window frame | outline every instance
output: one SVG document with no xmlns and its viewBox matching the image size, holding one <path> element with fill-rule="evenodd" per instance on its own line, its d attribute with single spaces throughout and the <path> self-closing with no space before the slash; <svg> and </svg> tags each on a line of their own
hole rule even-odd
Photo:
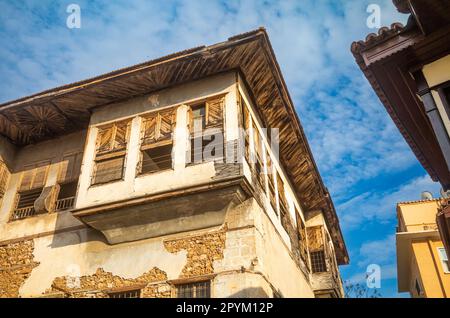
<svg viewBox="0 0 450 318">
<path fill-rule="evenodd" d="M 130 298 L 128 299 L 137 298 L 142 298 L 142 287 L 136 288 L 138 287 L 135 287 L 127 289 L 113 290 L 108 291 L 104 292 L 108 295 L 108 298 Z M 135 293 L 136 291 L 137 295 L 136 297 L 119 297 L 122 295 L 124 295 L 126 296 L 126 294 Z M 120 296 L 118 297 L 114 297 L 116 296 Z"/>
<path fill-rule="evenodd" d="M 317 274 L 329 272 L 326 259 L 326 254 L 324 249 L 320 250 L 310 251 L 311 265 L 311 271 L 313 274 Z M 315 257 L 317 256 L 315 255 L 319 256 L 321 257 Z"/>
<path fill-rule="evenodd" d="M 0 159 L 0 200 L 1 200 L 6 192 L 8 187 L 8 183 L 10 174 L 9 170 L 6 164 L 3 160 Z"/>
<path fill-rule="evenodd" d="M 450 274 L 450 263 L 444 247 L 438 247 L 437 249 L 438 255 L 444 274 Z M 445 258 L 444 256 L 445 254 Z"/>
<path fill-rule="evenodd" d="M 190 155 L 185 158 L 189 158 L 190 162 L 186 162 L 186 166 L 190 166 L 218 160 L 225 160 L 226 155 L 225 152 L 226 148 L 225 146 L 226 142 L 225 137 L 226 107 L 226 94 L 218 94 L 220 95 L 211 96 L 201 100 L 198 100 L 188 105 L 189 106 L 188 117 L 188 127 L 189 142 L 188 150 Z M 208 145 L 216 142 L 215 137 L 218 133 L 222 135 L 222 157 L 216 157 L 216 153 L 212 159 L 205 159 L 203 156 L 204 148 Z M 204 108 L 204 113 L 202 123 L 202 128 L 200 132 L 194 130 L 194 122 L 193 111 L 199 108 Z M 210 123 L 210 106 L 217 103 L 221 103 L 221 116 L 217 123 Z M 197 138 L 201 138 L 202 146 L 202 159 L 197 161 L 192 150 L 193 146 L 192 145 Z M 217 146 L 213 148 L 217 151 Z M 212 135 L 214 138 L 209 139 Z M 209 137 L 206 139 L 203 137 Z"/>
<path fill-rule="evenodd" d="M 204 299 L 208 298 L 212 298 L 213 283 L 211 279 L 201 279 L 203 280 L 190 281 L 179 283 L 174 283 L 174 292 L 173 294 L 174 298 L 183 298 L 187 299 L 204 298 Z M 206 297 L 196 297 L 197 295 L 192 296 L 194 297 L 179 297 L 179 288 L 180 286 L 184 286 L 193 285 L 194 289 L 193 294 L 197 294 L 197 286 L 195 286 L 203 283 L 206 283 L 207 285 L 208 296 Z"/>
<path fill-rule="evenodd" d="M 174 138 L 174 131 L 176 127 L 176 113 L 177 107 L 171 107 L 160 110 L 156 110 L 141 116 L 141 129 L 140 133 L 139 156 L 139 160 L 136 169 L 136 177 L 141 177 L 146 176 L 164 171 L 173 170 L 174 168 L 174 161 L 172 156 L 175 145 Z M 166 169 L 158 170 L 154 171 L 142 172 L 144 152 L 149 150 L 167 146 L 172 145 L 171 156 L 171 167 Z M 161 133 L 162 122 L 165 117 L 166 114 L 170 119 L 170 132 L 167 136 Z M 151 121 L 152 117 L 155 121 L 154 127 L 152 128 L 154 137 L 152 138 L 146 136 L 147 130 L 147 121 Z"/>
<path fill-rule="evenodd" d="M 96 145 L 94 163 L 93 171 L 91 177 L 91 181 L 90 186 L 97 186 L 120 181 L 124 181 L 126 167 L 127 151 L 130 136 L 131 124 L 132 119 L 125 119 L 97 127 Z M 120 173 L 120 177 L 104 181 L 96 181 L 98 170 L 98 164 L 118 159 L 118 158 L 122 158 L 123 162 L 122 164 L 122 168 Z M 110 148 L 106 150 L 101 149 L 100 141 L 101 130 L 112 128 L 112 131 L 109 143 Z M 116 138 L 117 134 L 117 126 L 121 125 L 122 123 L 125 127 L 125 139 L 124 144 L 120 147 L 115 147 Z"/>
</svg>

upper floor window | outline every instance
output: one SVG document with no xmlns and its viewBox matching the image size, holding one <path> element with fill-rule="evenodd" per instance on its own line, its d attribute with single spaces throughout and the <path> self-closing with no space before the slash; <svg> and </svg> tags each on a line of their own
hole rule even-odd
<svg viewBox="0 0 450 318">
<path fill-rule="evenodd" d="M 328 271 L 326 259 L 327 255 L 326 253 L 325 240 L 323 233 L 323 228 L 324 227 L 320 226 L 307 227 L 308 242 L 310 254 L 311 262 L 311 268 L 313 273 L 324 272 Z"/>
<path fill-rule="evenodd" d="M 300 256 L 305 265 L 309 268 L 308 261 L 308 250 L 306 234 L 306 228 L 304 223 L 300 216 L 300 215 L 296 208 L 297 228 L 298 238 L 299 242 Z"/>
<path fill-rule="evenodd" d="M 249 133 L 251 125 L 251 119 L 249 111 L 247 106 L 244 101 L 244 100 L 241 95 L 240 96 L 239 94 L 242 107 L 243 119 L 244 137 L 245 157 L 247 161 L 249 161 L 250 155 L 250 146 Z"/>
<path fill-rule="evenodd" d="M 119 122 L 104 126 L 98 128 L 98 134 L 96 147 L 95 168 L 92 180 L 92 184 L 99 184 L 119 180 L 123 178 L 126 152 L 126 147 L 129 136 L 130 126 L 130 120 Z"/>
<path fill-rule="evenodd" d="M 211 285 L 210 281 L 203 281 L 201 282 L 196 282 L 192 283 L 180 284 L 176 285 L 176 294 L 177 298 L 210 298 L 211 296 Z"/>
<path fill-rule="evenodd" d="M 203 103 L 191 106 L 189 123 L 190 137 L 190 163 L 198 163 L 210 160 L 222 159 L 224 155 L 223 116 L 225 96 L 212 98 Z"/>
<path fill-rule="evenodd" d="M 12 217 L 12 219 L 20 219 L 31 216 L 36 214 L 34 207 L 34 204 L 41 194 L 45 184 L 47 176 L 48 169 L 50 162 L 42 162 L 37 164 L 26 166 L 24 171 L 22 175 L 21 181 L 18 192 L 16 198 L 16 202 Z"/>
<path fill-rule="evenodd" d="M 6 191 L 8 179 L 9 177 L 9 172 L 7 167 L 5 163 L 1 160 L 0 161 L 0 199 L 2 199 Z"/>
<path fill-rule="evenodd" d="M 55 207 L 56 211 L 60 211 L 69 209 L 73 207 L 77 190 L 78 180 L 80 173 L 83 152 L 78 152 L 78 153 L 68 154 L 63 156 L 63 159 L 60 165 L 60 171 L 58 177 L 59 190 Z"/>
<path fill-rule="evenodd" d="M 311 257 L 311 261 L 312 271 L 314 273 L 326 272 L 327 270 L 325 255 L 324 250 L 319 250 L 321 251 L 315 251 L 310 253 Z"/>
<path fill-rule="evenodd" d="M 261 135 L 256 127 L 254 121 L 252 121 L 253 131 L 254 148 L 253 159 L 256 178 L 262 189 L 265 189 L 265 179 L 263 155 L 263 144 Z"/>
<path fill-rule="evenodd" d="M 175 111 L 174 109 L 153 113 L 143 119 L 142 130 L 141 148 L 140 159 L 138 167 L 138 174 L 144 174 L 151 173 L 172 168 L 173 132 L 175 124 Z"/>
<path fill-rule="evenodd" d="M 282 226 L 288 233 L 289 231 L 288 226 L 289 228 L 290 219 L 287 202 L 284 186 L 284 184 L 278 172 L 277 171 L 276 177 L 277 175 L 277 181 L 279 204 L 279 208 Z"/>
<path fill-rule="evenodd" d="M 445 248 L 441 247 L 442 248 L 438 248 L 438 251 L 439 257 L 441 261 L 442 266 L 444 273 L 449 274 L 450 272 L 450 265 L 447 254 L 446 253 Z"/>
<path fill-rule="evenodd" d="M 276 199 L 275 184 L 275 180 L 274 182 L 275 175 L 273 172 L 272 161 L 269 153 L 267 151 L 266 154 L 266 161 L 268 173 L 267 176 L 268 184 L 269 196 L 269 200 L 272 207 L 275 213 L 278 215 L 278 212 L 276 206 Z"/>
</svg>

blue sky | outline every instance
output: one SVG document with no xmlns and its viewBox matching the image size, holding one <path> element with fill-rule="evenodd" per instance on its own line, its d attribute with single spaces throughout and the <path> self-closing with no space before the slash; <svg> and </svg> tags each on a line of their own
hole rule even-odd
<svg viewBox="0 0 450 318">
<path fill-rule="evenodd" d="M 366 24 L 368 3 L 373 3 L 381 6 L 381 25 L 388 25 L 397 21 L 405 23 L 408 16 L 397 13 L 390 0 L 294 1 L 164 1 L 10 1 L 0 0 L 0 103 L 46 89 L 86 78 L 188 48 L 224 41 L 230 36 L 264 26 L 267 30 L 322 176 L 334 199 L 351 259 L 351 265 L 340 267 L 344 280 L 363 281 L 367 264 L 378 263 L 382 269 L 382 283 L 381 294 L 386 297 L 406 297 L 397 294 L 395 256 L 396 202 L 419 199 L 420 192 L 427 190 L 437 194 L 440 186 L 431 181 L 406 144 L 355 63 L 350 52 L 350 45 L 353 40 L 364 39 L 367 34 L 378 30 L 368 28 Z M 81 6 L 81 29 L 66 28 L 66 8 L 71 2 Z"/>
</svg>

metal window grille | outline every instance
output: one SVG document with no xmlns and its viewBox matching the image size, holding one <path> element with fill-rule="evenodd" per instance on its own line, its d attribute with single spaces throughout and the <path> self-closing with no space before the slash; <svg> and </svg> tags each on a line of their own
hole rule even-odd
<svg viewBox="0 0 450 318">
<path fill-rule="evenodd" d="M 14 220 L 26 218 L 32 216 L 36 214 L 34 207 L 34 203 L 40 195 L 42 191 L 42 187 L 37 189 L 31 190 L 18 193 L 18 197 L 16 207 L 13 212 L 12 219 Z"/>
<path fill-rule="evenodd" d="M 176 286 L 177 298 L 210 298 L 211 294 L 210 281 L 202 281 L 204 282 L 199 282 L 183 284 L 180 284 Z"/>
<path fill-rule="evenodd" d="M 312 272 L 315 273 L 326 272 L 327 270 L 325 255 L 324 251 L 315 251 L 310 253 L 311 261 Z"/>
<path fill-rule="evenodd" d="M 109 297 L 112 298 L 140 298 L 141 292 L 140 288 L 135 290 L 130 290 L 126 291 L 109 293 Z"/>
</svg>

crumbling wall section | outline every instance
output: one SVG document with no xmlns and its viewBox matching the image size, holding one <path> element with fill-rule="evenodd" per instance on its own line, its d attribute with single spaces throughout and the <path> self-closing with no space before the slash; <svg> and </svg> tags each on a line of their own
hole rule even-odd
<svg viewBox="0 0 450 318">
<path fill-rule="evenodd" d="M 223 259 L 223 253 L 225 246 L 225 230 L 224 230 L 183 238 L 179 238 L 165 241 L 164 244 L 167 250 L 172 253 L 176 253 L 182 250 L 187 250 L 187 261 L 179 278 L 185 278 L 209 274 L 213 274 L 214 270 L 213 262 L 217 260 Z"/>
<path fill-rule="evenodd" d="M 39 263 L 35 262 L 33 254 L 34 248 L 34 240 L 26 240 L 28 241 L 23 241 L 0 246 L 0 298 L 11 297 L 18 297 L 20 288 L 28 277 L 30 276 L 31 272 Z"/>
</svg>

